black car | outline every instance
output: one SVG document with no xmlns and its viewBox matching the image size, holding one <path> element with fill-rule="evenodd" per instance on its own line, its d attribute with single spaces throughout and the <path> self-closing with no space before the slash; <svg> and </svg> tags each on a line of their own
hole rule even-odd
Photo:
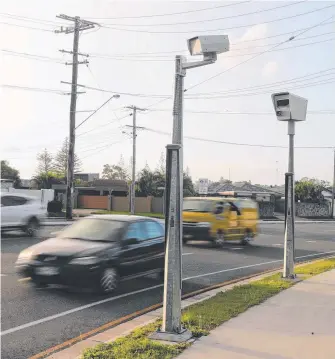
<svg viewBox="0 0 335 359">
<path fill-rule="evenodd" d="M 69 286 L 90 287 L 105 293 L 113 291 L 116 287 L 120 278 L 124 279 L 145 275 L 156 272 L 160 274 L 164 273 L 164 253 L 165 249 L 164 228 L 164 222 L 146 217 L 119 215 L 96 215 L 79 220 L 67 227 L 54 238 L 49 239 L 23 250 L 17 259 L 16 266 L 18 273 L 25 277 L 31 277 L 32 281 L 41 287 L 50 284 L 60 284 Z"/>
</svg>

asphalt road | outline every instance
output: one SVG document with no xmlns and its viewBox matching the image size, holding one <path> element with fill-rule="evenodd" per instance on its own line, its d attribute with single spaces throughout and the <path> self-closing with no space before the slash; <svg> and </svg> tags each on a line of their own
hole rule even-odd
<svg viewBox="0 0 335 359">
<path fill-rule="evenodd" d="M 57 288 L 34 289 L 29 282 L 19 282 L 14 269 L 14 263 L 21 250 L 41 240 L 60 227 L 46 227 L 42 231 L 39 238 L 26 238 L 19 234 L 8 234 L 1 240 L 1 274 L 2 338 L 1 359 L 25 359 L 50 347 L 56 345 L 118 318 L 162 301 L 162 282 L 154 278 L 144 278 L 122 283 L 116 293 L 108 297 L 101 297 L 93 294 L 69 291 Z M 214 284 L 237 278 L 280 266 L 283 258 L 283 224 L 262 224 L 260 236 L 248 247 L 231 244 L 222 249 L 213 249 L 205 242 L 189 243 L 183 250 L 183 292 L 187 293 Z M 296 260 L 300 261 L 335 254 L 335 222 L 312 224 L 298 224 L 296 228 Z"/>
</svg>

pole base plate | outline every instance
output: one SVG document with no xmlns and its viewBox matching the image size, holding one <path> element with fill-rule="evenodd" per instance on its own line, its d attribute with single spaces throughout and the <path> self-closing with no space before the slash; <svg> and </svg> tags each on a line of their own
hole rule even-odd
<svg viewBox="0 0 335 359">
<path fill-rule="evenodd" d="M 282 275 L 281 279 L 292 282 L 294 283 L 299 282 L 303 279 L 295 274 L 293 274 L 287 277 L 285 277 Z"/>
<path fill-rule="evenodd" d="M 183 343 L 188 341 L 192 338 L 192 334 L 189 330 L 185 329 L 181 329 L 183 330 L 179 333 L 175 333 L 159 331 L 159 330 L 153 333 L 149 336 L 150 339 L 155 340 L 166 342 L 179 343 Z"/>
</svg>

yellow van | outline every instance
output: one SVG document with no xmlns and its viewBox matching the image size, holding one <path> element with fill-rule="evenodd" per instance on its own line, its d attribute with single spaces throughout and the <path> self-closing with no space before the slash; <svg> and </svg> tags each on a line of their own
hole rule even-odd
<svg viewBox="0 0 335 359">
<path fill-rule="evenodd" d="M 239 243 L 245 245 L 257 235 L 258 231 L 259 212 L 257 202 L 247 198 L 201 197 L 185 197 L 183 203 L 183 244 L 190 240 L 212 241 L 216 246 L 222 246 L 225 241 L 239 241 Z"/>
</svg>

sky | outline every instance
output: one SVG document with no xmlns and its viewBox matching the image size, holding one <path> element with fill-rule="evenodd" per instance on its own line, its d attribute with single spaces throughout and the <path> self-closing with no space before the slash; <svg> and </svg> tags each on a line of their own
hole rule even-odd
<svg viewBox="0 0 335 359">
<path fill-rule="evenodd" d="M 114 94 L 121 93 L 120 98 L 111 100 L 76 130 L 76 152 L 81 159 L 83 172 L 101 172 L 104 164 L 117 164 L 121 155 L 130 166 L 132 151 L 131 130 L 124 126 L 132 124 L 131 112 L 124 107 L 134 105 L 148 110 L 137 114 L 137 125 L 144 127 L 137 135 L 137 171 L 147 164 L 153 169 L 157 166 L 167 144 L 171 143 L 175 55 L 187 56 L 188 61 L 200 60 L 187 54 L 187 39 L 199 35 L 229 35 L 230 51 L 219 55 L 216 64 L 188 70 L 185 81 L 184 118 L 184 166 L 188 168 L 193 179 L 208 178 L 214 181 L 222 177 L 236 181 L 249 181 L 262 184 L 282 184 L 287 171 L 288 151 L 287 124 L 276 120 L 270 96 L 273 92 L 288 91 L 308 99 L 307 121 L 296 123 L 295 178 L 310 177 L 331 181 L 333 172 L 333 149 L 335 142 L 334 68 L 335 54 L 335 2 L 315 1 L 232 1 L 228 2 L 196 1 L 153 1 L 63 0 L 54 1 L 32 0 L 0 0 L 1 89 L 0 106 L 1 134 L 0 149 L 1 157 L 19 170 L 22 178 L 31 178 L 36 172 L 36 155 L 45 148 L 55 155 L 69 131 L 70 96 L 65 94 L 70 91 L 70 86 L 60 81 L 71 82 L 71 66 L 63 63 L 72 61 L 71 56 L 58 50 L 72 50 L 73 34 L 55 33 L 61 27 L 73 24 L 55 16 L 63 14 L 97 22 L 99 26 L 81 33 L 79 45 L 80 52 L 91 56 L 79 58 L 90 62 L 79 66 L 78 84 L 110 91 L 105 92 L 79 88 L 86 93 L 78 95 L 77 111 L 91 111 L 97 109 Z M 93 112 L 78 112 L 75 119 L 77 125 Z M 36 91 L 13 88 L 6 85 L 43 89 Z M 193 137 L 222 142 L 228 142 L 232 144 L 195 140 Z M 284 44 L 292 35 L 299 35 L 292 41 Z M 46 91 L 51 89 L 62 91 L 58 93 Z M 40 56 L 33 59 L 26 54 Z M 327 147 L 323 148 L 301 148 L 297 147 Z"/>
</svg>

